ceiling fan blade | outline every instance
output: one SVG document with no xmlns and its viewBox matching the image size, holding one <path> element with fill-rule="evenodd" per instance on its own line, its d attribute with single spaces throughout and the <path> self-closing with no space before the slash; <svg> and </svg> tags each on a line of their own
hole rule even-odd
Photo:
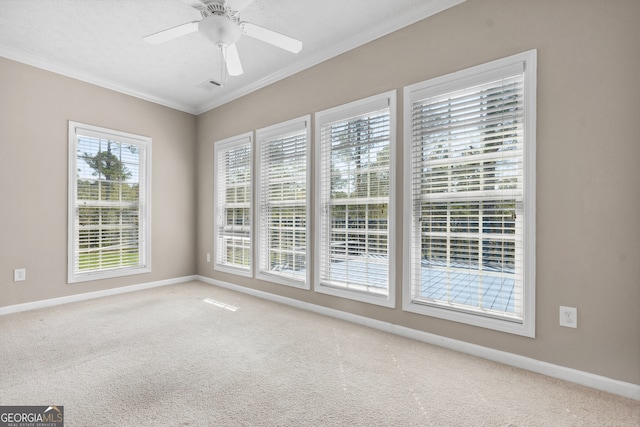
<svg viewBox="0 0 640 427">
<path fill-rule="evenodd" d="M 199 0 L 180 0 L 184 3 L 196 9 L 200 10 L 205 8 L 205 6 L 203 2 Z"/>
<path fill-rule="evenodd" d="M 298 53 L 302 48 L 302 42 L 285 35 L 248 22 L 241 22 L 240 27 L 243 33 L 249 36 L 268 43 L 294 53 Z"/>
<path fill-rule="evenodd" d="M 199 21 L 194 21 L 174 27 L 143 37 L 143 40 L 151 44 L 158 44 L 198 31 L 198 25 Z"/>
<path fill-rule="evenodd" d="M 255 0 L 226 0 L 226 6 L 235 11 L 240 12 L 250 5 Z"/>
<path fill-rule="evenodd" d="M 235 44 L 230 45 L 221 47 L 222 51 L 226 64 L 228 72 L 230 76 L 238 76 L 243 74 L 243 70 L 237 48 Z"/>
</svg>

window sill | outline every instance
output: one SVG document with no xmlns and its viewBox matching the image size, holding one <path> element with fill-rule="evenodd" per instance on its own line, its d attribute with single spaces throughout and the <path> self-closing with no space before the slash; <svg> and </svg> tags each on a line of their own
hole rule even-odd
<svg viewBox="0 0 640 427">
<path fill-rule="evenodd" d="M 524 314 L 524 321 L 519 321 L 506 318 L 499 318 L 479 313 L 474 313 L 467 311 L 456 310 L 446 307 L 441 307 L 421 303 L 417 303 L 406 297 L 403 303 L 403 311 L 434 317 L 442 319 L 475 326 L 532 338 L 535 338 L 535 323 L 533 315 Z"/>
<path fill-rule="evenodd" d="M 123 277 L 131 275 L 142 274 L 151 272 L 151 268 L 147 266 L 135 267 L 91 272 L 83 273 L 77 273 L 69 272 L 68 281 L 69 284 L 86 282 L 90 281 L 114 278 Z"/>
<path fill-rule="evenodd" d="M 390 308 L 395 308 L 395 298 L 393 289 L 390 290 L 389 295 L 377 294 L 361 291 L 350 288 L 333 286 L 317 281 L 318 285 L 314 286 L 314 291 L 320 293 L 367 303 Z"/>
</svg>

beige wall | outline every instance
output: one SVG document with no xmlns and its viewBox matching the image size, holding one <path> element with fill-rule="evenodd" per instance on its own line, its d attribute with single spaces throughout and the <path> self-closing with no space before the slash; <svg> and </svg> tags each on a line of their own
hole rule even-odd
<svg viewBox="0 0 640 427">
<path fill-rule="evenodd" d="M 635 0 L 589 1 L 579 0 L 469 0 L 463 4 L 293 76 L 198 117 L 198 211 L 197 272 L 201 275 L 338 309 L 640 385 L 640 166 L 639 108 L 640 44 L 640 2 Z M 218 140 L 388 90 L 397 89 L 399 118 L 402 113 L 402 86 L 531 49 L 538 49 L 537 174 L 537 338 L 526 338 L 384 308 L 216 272 L 206 260 L 206 253 L 213 253 L 213 141 Z M 558 325 L 559 305 L 578 307 L 578 329 L 563 328 Z M 397 269 L 398 301 L 401 301 L 401 268 Z M 401 119 L 397 140 L 402 141 Z M 402 240 L 397 243 L 401 259 Z"/>
<path fill-rule="evenodd" d="M 0 80 L 0 307 L 69 295 L 197 274 L 449 337 L 640 385 L 640 182 L 638 122 L 640 115 L 640 58 L 638 54 L 640 3 L 634 0 L 469 0 L 461 5 L 197 117 L 1 58 Z M 213 141 L 393 89 L 398 90 L 398 114 L 402 114 L 402 86 L 534 48 L 538 50 L 537 337 L 530 339 L 380 307 L 215 272 L 205 255 L 213 252 Z M 67 284 L 67 120 L 73 120 L 153 137 L 152 273 L 84 283 Z M 578 307 L 579 329 L 558 327 L 558 305 Z M 27 268 L 27 281 L 13 283 L 12 270 L 19 267 Z M 402 274 L 399 268 L 396 277 L 400 302 Z M 402 142 L 401 119 L 397 141 Z M 401 259 L 402 240 L 397 241 Z M 396 189 L 402 193 L 401 179 Z"/>
<path fill-rule="evenodd" d="M 12 61 L 0 57 L 0 194 L 2 201 L 0 228 L 0 307 L 82 293 L 191 275 L 195 272 L 194 250 L 195 232 L 195 147 L 196 117 L 191 115 Z M 67 285 L 68 136 L 68 120 L 72 120 L 152 137 L 152 273 Z M 13 283 L 13 268 L 26 268 L 27 281 Z"/>
</svg>

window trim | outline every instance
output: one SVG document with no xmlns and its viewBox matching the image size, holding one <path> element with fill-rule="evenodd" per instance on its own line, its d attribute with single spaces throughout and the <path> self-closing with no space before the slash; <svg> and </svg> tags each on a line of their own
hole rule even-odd
<svg viewBox="0 0 640 427">
<path fill-rule="evenodd" d="M 147 273 L 151 272 L 151 185 L 151 157 L 152 138 L 144 136 L 69 120 L 68 125 L 68 149 L 69 153 L 68 188 L 68 268 L 67 279 L 68 283 L 75 283 Z M 140 238 L 139 257 L 139 266 L 121 267 L 108 270 L 75 273 L 76 247 L 76 234 L 78 230 L 76 226 L 77 185 L 77 160 L 78 138 L 81 130 L 90 135 L 102 138 L 113 138 L 120 142 L 130 143 L 144 148 L 145 153 L 144 160 L 140 162 L 141 176 L 145 185 L 144 197 L 139 199 L 139 206 L 141 213 L 139 219 L 139 234 Z"/>
<path fill-rule="evenodd" d="M 392 90 L 315 113 L 315 184 L 315 197 L 314 258 L 314 291 L 320 293 L 391 308 L 395 308 L 396 298 L 396 228 L 397 219 L 396 212 L 396 135 L 397 131 L 396 118 L 396 91 Z M 322 175 L 322 146 L 321 142 L 322 128 L 322 123 L 327 123 L 347 117 L 367 113 L 379 108 L 384 104 L 388 105 L 390 134 L 389 139 L 389 204 L 387 237 L 388 245 L 388 295 L 377 295 L 346 288 L 341 288 L 324 285 L 321 279 L 322 241 L 321 243 L 322 221 L 320 210 L 322 201 L 322 187 L 325 179 Z"/>
<path fill-rule="evenodd" d="M 306 198 L 306 225 L 305 230 L 306 268 L 305 277 L 303 281 L 271 274 L 262 270 L 261 248 L 264 243 L 262 229 L 256 231 L 254 259 L 258 261 L 256 265 L 256 278 L 267 281 L 308 290 L 311 286 L 311 262 L 312 258 L 311 247 L 311 177 L 311 116 L 307 115 L 256 130 L 255 157 L 256 161 L 255 176 L 256 188 L 256 224 L 260 224 L 262 220 L 262 202 L 263 196 L 258 180 L 262 179 L 261 175 L 263 170 L 261 150 L 266 140 L 288 134 L 306 132 L 306 181 L 307 185 Z"/>
<path fill-rule="evenodd" d="M 536 84 L 537 52 L 535 49 L 408 86 L 404 87 L 404 180 L 403 185 L 405 197 L 403 205 L 404 213 L 403 235 L 404 245 L 402 310 L 406 311 L 533 338 L 535 337 L 535 258 L 536 168 Z M 523 120 L 524 151 L 523 156 L 524 219 L 523 232 L 524 245 L 523 272 L 523 321 L 519 322 L 441 307 L 419 304 L 412 301 L 411 289 L 413 273 L 411 267 L 413 248 L 412 234 L 413 220 L 412 175 L 411 159 L 412 145 L 412 106 L 414 99 L 421 99 L 415 94 L 429 90 L 436 90 L 442 93 L 462 88 L 461 81 L 467 88 L 475 81 L 486 81 L 486 77 L 506 67 L 519 67 L 524 70 L 524 104 L 525 112 Z"/>
<path fill-rule="evenodd" d="M 255 226 L 254 222 L 254 157 L 253 130 L 242 134 L 214 142 L 214 183 L 213 187 L 214 207 L 214 219 L 213 224 L 214 228 L 213 255 L 213 269 L 217 271 L 234 274 L 247 277 L 253 277 L 254 265 L 253 242 Z M 242 145 L 247 143 L 250 147 L 250 194 L 249 210 L 250 225 L 249 240 L 250 244 L 249 251 L 249 268 L 246 269 L 218 263 L 218 257 L 219 223 L 221 220 L 221 207 L 218 202 L 220 189 L 219 186 L 219 175 L 222 171 L 218 170 L 217 165 L 220 152 L 236 145 Z"/>
</svg>

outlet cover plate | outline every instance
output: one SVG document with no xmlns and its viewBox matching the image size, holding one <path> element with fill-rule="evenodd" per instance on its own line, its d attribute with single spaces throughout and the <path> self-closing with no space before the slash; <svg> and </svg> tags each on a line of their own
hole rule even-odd
<svg viewBox="0 0 640 427">
<path fill-rule="evenodd" d="M 26 269 L 22 268 L 18 269 L 14 269 L 14 282 L 27 280 L 26 279 Z"/>
<path fill-rule="evenodd" d="M 561 326 L 572 328 L 577 328 L 577 309 L 574 307 L 570 307 L 560 306 L 559 317 L 559 322 Z"/>
</svg>

